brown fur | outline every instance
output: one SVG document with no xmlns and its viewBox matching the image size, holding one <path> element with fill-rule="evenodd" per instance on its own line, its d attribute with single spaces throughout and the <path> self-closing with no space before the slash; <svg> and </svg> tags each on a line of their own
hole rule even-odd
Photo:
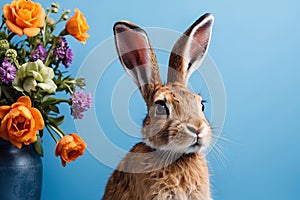
<svg viewBox="0 0 300 200">
<path fill-rule="evenodd" d="M 190 124 L 197 128 L 202 126 L 204 123 L 207 127 L 209 125 L 202 111 L 202 107 L 201 103 L 202 99 L 199 95 L 193 93 L 180 84 L 171 83 L 160 87 L 156 92 L 153 98 L 153 102 L 154 101 L 165 99 L 171 112 L 170 117 L 168 118 L 158 118 L 154 116 L 153 111 L 153 103 L 148 109 L 148 114 L 145 120 L 142 131 L 144 141 L 148 139 L 153 148 L 159 148 L 163 146 L 168 144 L 171 140 L 177 145 L 182 145 L 185 143 L 189 143 L 190 141 L 189 135 L 185 135 L 184 130 L 182 130 L 178 127 L 186 123 Z M 202 139 L 207 143 L 210 143 L 211 139 L 211 135 L 209 134 Z"/>
<path fill-rule="evenodd" d="M 139 88 L 147 106 L 148 113 L 144 121 L 142 131 L 144 141 L 134 146 L 121 162 L 108 181 L 103 200 L 211 200 L 210 193 L 209 175 L 204 154 L 211 141 L 212 131 L 202 111 L 201 96 L 193 93 L 186 87 L 187 80 L 203 59 L 209 42 L 213 20 L 212 15 L 207 14 L 198 19 L 176 43 L 170 58 L 170 65 L 168 76 L 168 81 L 167 85 L 162 85 L 155 54 L 146 33 L 140 28 L 129 22 L 118 22 L 114 27 L 116 45 L 120 60 L 126 72 L 134 81 Z M 199 47 L 199 41 L 203 43 Z"/>
<path fill-rule="evenodd" d="M 107 184 L 103 200 L 172 200 L 210 200 L 210 196 L 209 175 L 204 154 L 196 153 L 185 154 L 185 149 L 176 151 L 167 145 L 171 143 L 177 146 L 187 146 L 191 139 L 186 133 L 176 127 L 184 123 L 192 124 L 196 127 L 200 127 L 204 123 L 209 126 L 201 110 L 201 97 L 191 92 L 180 84 L 169 84 L 159 88 L 154 95 L 153 100 L 160 99 L 165 99 L 172 110 L 172 117 L 168 118 L 157 118 L 152 116 L 151 105 L 148 109 L 149 112 L 144 121 L 143 128 L 143 141 L 148 140 L 152 147 L 147 146 L 145 143 L 140 143 L 134 146 L 121 162 L 110 178 Z M 202 138 L 206 143 L 210 143 L 211 137 L 211 132 Z M 159 150 L 166 145 L 165 150 Z"/>
<path fill-rule="evenodd" d="M 129 169 L 135 168 L 144 169 L 149 168 L 149 170 L 157 158 L 156 157 L 152 157 L 147 153 L 155 151 L 143 143 L 139 143 L 131 149 L 130 153 L 140 153 L 132 157 L 129 153 L 120 163 L 117 170 L 114 172 L 108 182 L 103 200 L 174 200 L 205 200 L 210 199 L 208 171 L 205 158 L 198 153 L 188 154 L 183 155 L 171 164 L 163 168 L 144 173 L 134 173 L 126 172 L 126 169 L 131 168 Z M 143 156 L 137 156 L 141 153 L 146 154 Z M 151 165 L 150 168 L 147 165 Z"/>
</svg>

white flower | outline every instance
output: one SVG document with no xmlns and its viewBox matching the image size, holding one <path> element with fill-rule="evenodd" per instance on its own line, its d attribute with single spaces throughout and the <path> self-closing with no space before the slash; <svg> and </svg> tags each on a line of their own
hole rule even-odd
<svg viewBox="0 0 300 200">
<path fill-rule="evenodd" d="M 17 71 L 17 75 L 15 79 L 12 84 L 13 84 L 14 88 L 18 90 L 19 91 L 24 91 L 28 92 L 32 91 L 36 91 L 36 87 L 39 87 L 48 93 L 53 93 L 56 91 L 57 87 L 53 80 L 54 76 L 54 72 L 52 68 L 45 66 L 43 62 L 40 60 L 38 60 L 34 62 L 29 62 L 25 63 L 22 65 L 20 67 Z"/>
</svg>

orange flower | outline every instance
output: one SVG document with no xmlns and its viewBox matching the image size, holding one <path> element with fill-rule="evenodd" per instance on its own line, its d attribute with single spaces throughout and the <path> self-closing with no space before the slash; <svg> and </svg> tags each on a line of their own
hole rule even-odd
<svg viewBox="0 0 300 200">
<path fill-rule="evenodd" d="M 0 106 L 0 119 L 2 119 L 0 129 L 0 137 L 6 140 L 9 140 L 12 144 L 20 149 L 22 146 L 22 144 L 29 145 L 37 140 L 36 133 L 37 130 L 42 130 L 44 127 L 44 121 L 42 116 L 38 109 L 32 107 L 30 98 L 26 96 L 21 96 L 15 103 L 10 106 L 4 105 L 6 106 Z"/>
<path fill-rule="evenodd" d="M 41 28 L 44 24 L 45 18 L 45 14 L 44 10 L 41 5 L 41 4 L 30 1 L 24 0 L 14 0 L 11 4 L 7 4 L 3 6 L 2 11 L 3 9 L 3 14 L 6 19 L 6 23 L 9 29 L 13 32 L 21 36 L 25 34 L 30 37 L 36 36 L 40 31 L 40 26 Z"/>
<path fill-rule="evenodd" d="M 66 24 L 66 28 L 67 32 L 79 41 L 84 44 L 86 43 L 86 39 L 90 37 L 89 36 L 86 32 L 89 30 L 89 27 L 87 23 L 85 18 L 78 8 L 75 8 L 74 11 L 75 11 L 75 15 L 73 16 L 68 20 Z"/>
<path fill-rule="evenodd" d="M 66 166 L 66 162 L 70 162 L 75 160 L 80 156 L 84 154 L 84 151 L 86 147 L 86 145 L 85 143 L 79 135 L 75 134 L 70 134 L 61 138 L 59 142 L 57 144 L 55 150 L 55 156 L 60 156 L 61 158 L 62 165 L 65 167 Z"/>
</svg>

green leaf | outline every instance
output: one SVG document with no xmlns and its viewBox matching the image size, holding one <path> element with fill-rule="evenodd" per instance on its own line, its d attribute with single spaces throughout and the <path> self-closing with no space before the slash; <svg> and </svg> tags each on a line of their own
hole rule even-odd
<svg viewBox="0 0 300 200">
<path fill-rule="evenodd" d="M 15 102 L 19 96 L 19 94 L 10 86 L 6 86 L 2 85 L 1 89 L 5 98 L 3 96 L 3 99 L 5 99 L 11 104 Z"/>
<path fill-rule="evenodd" d="M 44 156 L 43 147 L 42 146 L 42 142 L 41 138 L 39 134 L 37 134 L 37 141 L 33 144 L 34 148 L 38 154 L 42 157 Z"/>
<path fill-rule="evenodd" d="M 69 103 L 69 100 L 68 99 L 60 98 L 56 98 L 49 96 L 45 96 L 42 100 L 42 105 L 44 106 L 48 106 L 52 104 L 56 104 L 64 102 Z"/>
<path fill-rule="evenodd" d="M 52 123 L 50 124 L 55 124 L 57 126 L 63 123 L 64 119 L 64 116 L 59 116 L 61 117 L 55 117 L 57 118 L 52 117 L 48 117 L 48 120 Z"/>
<path fill-rule="evenodd" d="M 26 57 L 26 53 L 27 53 L 26 49 L 24 47 L 20 50 L 22 51 L 21 58 L 25 59 L 24 58 Z"/>
<path fill-rule="evenodd" d="M 49 105 L 50 110 L 54 112 L 59 114 L 60 112 L 58 106 L 54 105 Z"/>
<path fill-rule="evenodd" d="M 52 97 L 48 95 L 44 96 L 44 97 L 41 102 L 43 103 L 47 103 L 51 104 L 56 101 L 56 98 Z"/>
</svg>

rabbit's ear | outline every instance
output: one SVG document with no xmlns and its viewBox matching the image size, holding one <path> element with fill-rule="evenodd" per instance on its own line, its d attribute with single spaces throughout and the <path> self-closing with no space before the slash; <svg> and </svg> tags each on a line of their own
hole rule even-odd
<svg viewBox="0 0 300 200">
<path fill-rule="evenodd" d="M 168 82 L 177 82 L 185 86 L 187 85 L 187 82 L 191 74 L 199 67 L 203 60 L 206 54 L 209 45 L 214 19 L 213 15 L 209 14 L 205 14 L 196 21 L 178 40 L 175 44 L 172 50 L 169 62 Z"/>
<path fill-rule="evenodd" d="M 120 61 L 124 68 L 127 74 L 132 78 L 135 83 L 139 88 L 141 92 L 143 97 L 147 104 L 151 103 L 153 95 L 157 87 L 160 87 L 162 84 L 159 73 L 158 66 L 155 54 L 147 35 L 145 31 L 132 23 L 127 21 L 120 21 L 115 24 L 114 27 L 115 42 L 117 51 Z"/>
</svg>

